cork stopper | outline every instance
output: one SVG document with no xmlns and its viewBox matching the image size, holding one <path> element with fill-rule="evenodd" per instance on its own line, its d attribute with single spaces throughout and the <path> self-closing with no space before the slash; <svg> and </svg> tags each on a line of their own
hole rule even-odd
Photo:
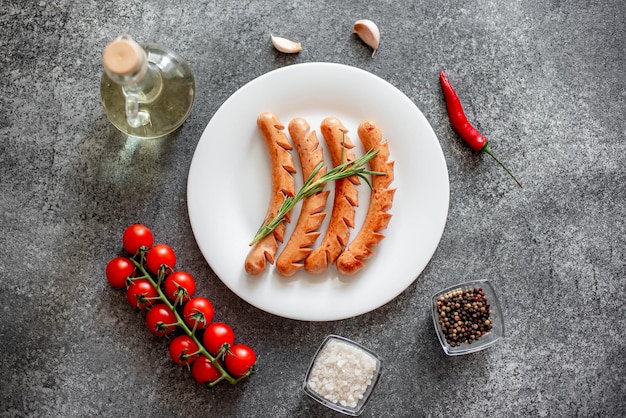
<svg viewBox="0 0 626 418">
<path fill-rule="evenodd" d="M 103 53 L 103 64 L 106 71 L 110 74 L 116 75 L 120 77 L 128 77 L 138 73 L 143 69 L 146 59 L 145 52 L 138 43 L 127 37 L 121 37 L 114 40 L 107 45 Z"/>
</svg>

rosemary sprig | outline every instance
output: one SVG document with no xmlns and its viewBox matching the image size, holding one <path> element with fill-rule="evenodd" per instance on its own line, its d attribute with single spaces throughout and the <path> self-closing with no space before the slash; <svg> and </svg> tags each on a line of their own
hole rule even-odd
<svg viewBox="0 0 626 418">
<path fill-rule="evenodd" d="M 323 190 L 326 183 L 352 176 L 356 176 L 364 180 L 371 190 L 372 186 L 368 175 L 386 175 L 386 173 L 368 170 L 364 166 L 378 153 L 378 149 L 371 149 L 361 157 L 352 161 L 347 161 L 335 167 L 315 180 L 313 179 L 319 171 L 324 167 L 324 162 L 320 162 L 310 174 L 296 195 L 292 196 L 286 196 L 276 216 L 272 219 L 266 222 L 260 227 L 250 245 L 251 246 L 268 235 L 283 222 L 285 217 L 289 212 L 298 202 Z"/>
</svg>

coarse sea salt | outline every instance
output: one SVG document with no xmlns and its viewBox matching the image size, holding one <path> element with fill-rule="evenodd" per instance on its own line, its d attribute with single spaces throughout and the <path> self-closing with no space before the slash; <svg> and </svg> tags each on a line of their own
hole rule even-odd
<svg viewBox="0 0 626 418">
<path fill-rule="evenodd" d="M 349 408 L 356 408 L 359 401 L 363 399 L 368 387 L 371 383 L 377 368 L 377 360 L 369 353 L 354 345 L 338 340 L 330 340 L 319 353 L 311 369 L 307 383 L 310 389 L 330 402 Z"/>
</svg>

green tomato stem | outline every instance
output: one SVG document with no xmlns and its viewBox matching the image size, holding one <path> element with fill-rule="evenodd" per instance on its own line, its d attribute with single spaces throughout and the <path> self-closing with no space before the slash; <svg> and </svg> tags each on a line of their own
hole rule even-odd
<svg viewBox="0 0 626 418">
<path fill-rule="evenodd" d="M 214 383 L 216 383 L 222 380 L 226 380 L 233 385 L 248 375 L 237 378 L 233 377 L 225 370 L 217 359 L 218 358 L 212 356 L 198 339 L 195 334 L 195 326 L 193 330 L 191 330 L 189 328 L 176 310 L 175 305 L 171 303 L 161 289 L 159 285 L 162 282 L 164 274 L 164 270 L 160 269 L 158 276 L 158 282 L 155 282 L 152 276 L 148 273 L 143 264 L 144 255 L 142 253 L 140 258 L 141 262 L 136 261 L 134 258 L 131 258 L 134 264 L 150 282 L 154 286 L 157 291 L 159 296 L 158 299 L 165 304 L 173 313 L 177 320 L 177 324 L 169 324 L 179 326 L 197 345 L 199 353 L 209 358 L 213 366 L 217 368 L 221 375 Z"/>
</svg>

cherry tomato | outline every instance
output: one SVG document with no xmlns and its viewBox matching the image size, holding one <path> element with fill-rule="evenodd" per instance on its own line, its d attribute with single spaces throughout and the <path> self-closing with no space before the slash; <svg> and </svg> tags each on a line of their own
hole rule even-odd
<svg viewBox="0 0 626 418">
<path fill-rule="evenodd" d="M 189 300 L 183 307 L 183 319 L 188 326 L 192 329 L 194 328 L 200 330 L 205 329 L 208 324 L 210 324 L 214 316 L 214 309 L 211 303 L 208 299 L 201 297 L 196 297 Z"/>
<path fill-rule="evenodd" d="M 145 309 L 155 304 L 158 300 L 153 298 L 158 298 L 159 296 L 157 291 L 151 283 L 146 279 L 138 279 L 131 282 L 127 289 L 126 294 L 128 302 L 133 306 L 140 309 Z"/>
<path fill-rule="evenodd" d="M 198 345 L 194 342 L 192 338 L 187 335 L 180 335 L 172 340 L 169 346 L 169 354 L 176 365 L 191 365 L 198 357 Z"/>
<path fill-rule="evenodd" d="M 126 228 L 122 238 L 123 248 L 131 254 L 135 255 L 141 247 L 150 247 L 153 243 L 153 235 L 150 229 L 141 224 L 133 224 Z"/>
<path fill-rule="evenodd" d="M 242 344 L 238 344 L 230 347 L 230 349 L 227 353 L 225 359 L 225 366 L 229 373 L 235 377 L 240 377 L 247 373 L 252 368 L 256 362 L 256 355 L 250 347 Z"/>
<path fill-rule="evenodd" d="M 145 258 L 145 263 L 149 271 L 157 275 L 162 264 L 166 266 L 166 271 L 170 271 L 174 268 L 176 261 L 176 256 L 174 251 L 167 244 L 156 244 L 148 249 Z"/>
<path fill-rule="evenodd" d="M 126 279 L 131 276 L 132 276 L 135 270 L 135 267 L 131 260 L 125 257 L 115 257 L 107 264 L 106 269 L 106 277 L 111 286 L 118 288 L 126 288 Z"/>
<path fill-rule="evenodd" d="M 201 356 L 195 360 L 192 366 L 191 371 L 193 377 L 197 382 L 202 384 L 214 382 L 218 380 L 221 376 L 220 372 L 211 362 L 207 356 Z"/>
<path fill-rule="evenodd" d="M 232 346 L 234 343 L 234 333 L 231 327 L 224 323 L 216 322 L 207 326 L 203 336 L 203 343 L 205 347 L 212 355 L 217 355 L 224 343 Z"/>
<path fill-rule="evenodd" d="M 168 334 L 175 330 L 177 322 L 177 320 L 173 312 L 165 304 L 161 303 L 153 306 L 146 314 L 146 323 L 150 331 L 154 334 L 159 336 L 163 336 Z"/>
<path fill-rule="evenodd" d="M 167 297 L 173 302 L 179 303 L 188 301 L 193 295 L 196 289 L 196 284 L 194 278 L 189 273 L 182 271 L 176 271 L 167 276 L 163 283 L 164 291 Z"/>
</svg>

